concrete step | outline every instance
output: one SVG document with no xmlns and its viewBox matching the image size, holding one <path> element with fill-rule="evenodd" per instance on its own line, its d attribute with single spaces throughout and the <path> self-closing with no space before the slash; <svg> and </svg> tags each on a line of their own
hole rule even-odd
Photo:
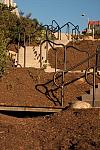
<svg viewBox="0 0 100 150">
<path fill-rule="evenodd" d="M 96 88 L 95 93 L 95 94 L 100 96 L 100 88 Z M 90 89 L 90 95 L 93 95 L 93 89 L 94 88 Z"/>
<path fill-rule="evenodd" d="M 87 94 L 82 95 L 81 98 L 82 101 L 89 102 L 91 105 L 93 102 L 93 88 L 91 88 L 89 93 L 88 91 Z M 100 107 L 100 84 L 99 82 L 97 87 L 96 85 L 95 92 L 95 103 L 96 107 Z"/>
<path fill-rule="evenodd" d="M 47 66 L 47 68 L 43 70 L 46 72 L 55 72 L 55 70 L 55 68 L 51 68 L 51 66 Z M 60 69 L 57 69 L 56 71 L 60 71 Z"/>
<path fill-rule="evenodd" d="M 93 99 L 93 95 L 89 94 L 84 94 L 82 97 L 82 101 L 87 101 L 85 100 L 91 101 Z M 100 94 L 95 94 L 95 98 L 96 100 L 100 100 Z"/>
</svg>

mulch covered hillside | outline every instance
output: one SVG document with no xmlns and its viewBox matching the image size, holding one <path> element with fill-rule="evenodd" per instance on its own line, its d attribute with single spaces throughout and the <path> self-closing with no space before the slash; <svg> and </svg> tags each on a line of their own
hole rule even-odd
<svg viewBox="0 0 100 150">
<path fill-rule="evenodd" d="M 9 105 L 32 106 L 37 106 L 41 105 L 41 103 L 45 106 L 47 102 L 47 100 L 45 96 L 36 90 L 35 89 L 35 85 L 39 83 L 45 82 L 46 78 L 48 80 L 50 77 L 50 75 L 45 73 L 44 75 L 45 77 L 44 79 L 43 75 L 44 71 L 42 70 L 34 69 L 16 68 L 8 71 L 7 72 L 0 80 L 0 103 L 3 104 Z M 52 103 L 50 102 L 48 102 L 48 105 L 52 105 Z"/>
<path fill-rule="evenodd" d="M 63 111 L 58 113 L 52 114 L 25 114 L 21 113 L 17 114 L 0 111 L 0 150 L 99 150 L 100 140 L 99 141 L 100 131 L 99 127 L 100 125 L 100 108 L 94 108 L 82 110 L 74 109 L 69 107 Z M 50 82 L 51 79 L 53 79 L 53 73 L 46 73 L 43 69 L 25 68 L 13 68 L 7 71 L 4 76 L 0 78 L 0 105 L 23 106 L 42 106 L 40 107 L 47 106 L 59 106 L 59 102 L 55 102 L 59 98 L 60 100 L 60 90 L 55 91 L 54 93 L 50 92 L 55 86 L 53 82 Z M 76 96 L 77 97 L 85 93 L 85 91 L 89 90 L 90 86 L 86 83 L 84 79 L 80 79 L 72 84 L 65 86 L 65 93 L 64 106 L 68 105 L 68 103 L 77 100 Z M 83 75 L 83 73 L 67 73 L 65 76 L 65 80 L 67 83 L 74 79 Z M 50 95 L 46 95 L 39 92 L 35 87 L 38 84 L 45 84 L 38 87 L 40 91 L 44 92 L 48 89 Z M 58 79 L 60 80 L 56 80 L 57 83 L 60 84 L 62 80 Z M 89 75 L 89 79 L 91 82 L 92 77 Z M 49 96 L 49 100 L 48 97 L 46 97 Z"/>
<path fill-rule="evenodd" d="M 94 53 L 96 52 L 97 45 L 100 45 L 100 41 L 96 41 L 82 40 L 83 41 L 78 41 L 73 43 L 73 42 L 68 43 L 67 47 L 68 46 L 73 46 L 79 49 L 80 50 L 81 50 L 81 52 L 79 51 L 72 48 L 72 47 L 67 49 L 66 54 L 66 65 L 67 69 L 82 61 L 88 57 L 87 53 L 85 52 L 88 52 L 89 54 L 89 56 Z M 57 68 L 62 69 L 64 68 L 63 61 L 64 63 L 64 49 L 62 48 L 56 48 L 57 52 Z M 55 50 L 50 49 L 49 52 L 49 57 L 48 55 L 49 62 L 54 69 L 55 65 Z M 88 63 L 87 62 L 85 63 L 82 65 L 81 65 L 74 69 L 75 70 L 83 70 L 87 68 Z M 93 58 L 89 61 L 90 65 L 91 67 L 95 62 L 95 58 Z M 82 52 L 82 51 L 86 51 L 84 52 Z"/>
<path fill-rule="evenodd" d="M 4 105 L 21 106 L 39 106 L 43 107 L 48 106 L 59 106 L 60 103 L 59 102 L 61 99 L 61 89 L 57 89 L 59 90 L 53 92 L 53 94 L 56 96 L 53 96 L 51 92 L 49 92 L 50 96 L 43 94 L 36 90 L 35 86 L 38 84 L 42 84 L 42 83 L 46 86 L 48 90 L 51 90 L 55 88 L 54 82 L 49 82 L 51 83 L 47 84 L 53 77 L 54 73 L 46 73 L 42 70 L 40 70 L 32 68 L 26 69 L 28 68 L 16 68 L 8 71 L 0 80 L 0 105 Z M 90 86 L 88 85 L 84 79 L 81 79 L 77 81 L 66 86 L 65 85 L 64 91 L 65 89 L 64 106 L 68 105 L 69 102 L 77 100 L 76 96 L 77 97 L 80 96 L 85 93 L 85 91 L 89 90 Z M 83 75 L 82 73 L 67 73 L 65 76 L 65 82 L 69 82 L 76 78 L 77 77 L 79 77 Z M 45 86 L 39 86 L 38 89 L 43 92 L 47 91 L 45 90 L 47 89 L 43 87 Z M 61 78 L 58 80 L 56 80 L 57 84 L 61 85 Z M 55 103 L 56 100 L 59 99 L 59 101 Z"/>
<path fill-rule="evenodd" d="M 68 110 L 52 115 L 48 115 L 43 117 L 23 118 L 17 118 L 8 116 L 1 114 L 0 115 L 0 150 L 52 150 L 99 150 L 100 142 L 100 137 L 99 139 L 100 133 L 100 129 L 99 131 L 100 123 L 99 116 L 100 114 L 99 109 L 76 110 L 74 110 L 68 109 Z"/>
<path fill-rule="evenodd" d="M 53 114 L 45 114 L 41 116 L 41 114 L 17 114 L 5 112 L 0 111 L 0 150 L 12 150 L 10 149 L 17 150 L 99 150 L 99 143 L 100 145 L 99 136 L 99 126 L 100 108 L 93 108 L 85 110 L 80 110 L 69 108 L 61 112 Z M 35 85 L 41 83 L 48 81 L 52 78 L 53 74 L 44 73 L 44 71 L 30 68 L 31 69 L 24 69 L 21 68 L 17 69 L 13 69 L 8 72 L 5 76 L 0 79 L 0 105 L 8 105 L 41 106 L 54 106 L 54 103 L 46 98 L 47 97 L 35 90 Z M 85 90 L 89 88 L 83 79 L 78 81 L 78 82 L 73 84 L 66 88 L 65 96 L 66 102 L 65 100 L 65 105 L 71 101 L 76 100 L 76 96 L 81 95 Z M 70 73 L 66 78 L 67 81 L 69 81 L 73 78 L 78 76 L 82 74 L 74 74 Z M 49 85 L 48 88 L 52 88 L 52 85 Z M 10 117 L 14 115 L 16 117 Z M 15 118 L 19 116 L 20 118 Z M 23 116 L 26 118 L 22 118 Z"/>
</svg>

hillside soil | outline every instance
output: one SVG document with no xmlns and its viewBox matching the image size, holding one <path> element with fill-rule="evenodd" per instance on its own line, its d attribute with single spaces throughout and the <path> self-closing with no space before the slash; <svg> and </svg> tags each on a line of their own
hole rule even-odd
<svg viewBox="0 0 100 150">
<path fill-rule="evenodd" d="M 99 150 L 100 146 L 100 108 L 80 109 L 82 110 L 74 109 L 73 110 L 70 106 L 61 112 L 52 114 L 43 113 L 45 114 L 26 113 L 26 114 L 20 112 L 15 114 L 14 112 L 9 113 L 9 112 L 0 111 L 0 150 Z M 60 106 L 61 98 L 61 89 L 57 90 L 52 93 L 52 89 L 57 88 L 52 80 L 54 75 L 53 73 L 46 73 L 43 69 L 25 68 L 12 68 L 6 72 L 4 76 L 0 78 L 0 105 L 19 106 L 24 106 L 43 107 L 50 106 L 56 107 Z M 85 93 L 89 90 L 91 86 L 87 84 L 84 78 L 81 79 L 72 83 L 71 81 L 78 77 L 83 76 L 83 73 L 70 72 L 65 75 L 65 81 L 68 85 L 63 89 L 65 90 L 64 101 L 64 106 L 69 106 L 69 102 L 73 102 L 77 100 L 77 96 L 78 97 Z M 61 85 L 61 78 L 56 80 L 57 84 Z M 91 83 L 93 76 L 90 75 L 88 79 Z M 61 67 L 61 63 L 59 63 L 59 68 Z M 36 89 L 36 85 L 38 85 L 38 90 Z M 99 78 L 96 82 L 100 82 Z M 61 60 L 60 56 L 58 60 Z M 50 63 L 53 65 L 53 61 Z"/>
</svg>

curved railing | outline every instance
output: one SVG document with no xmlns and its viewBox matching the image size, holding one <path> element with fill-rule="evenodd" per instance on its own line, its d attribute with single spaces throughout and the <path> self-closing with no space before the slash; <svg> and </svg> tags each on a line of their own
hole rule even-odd
<svg viewBox="0 0 100 150">
<path fill-rule="evenodd" d="M 80 32 L 79 30 L 79 26 L 77 24 L 76 27 L 73 23 L 69 22 L 65 23 L 64 25 L 60 27 L 60 26 L 57 22 L 56 20 L 52 20 L 52 24 L 50 25 L 39 25 L 41 26 L 37 28 L 33 33 L 34 34 L 35 33 L 40 29 L 42 28 L 40 27 L 45 28 L 46 32 L 50 31 L 50 32 L 54 33 L 58 33 L 57 39 L 60 40 L 61 40 L 61 33 L 63 28 L 66 27 L 67 27 L 68 35 L 68 40 L 69 38 L 70 30 L 70 26 L 72 26 L 72 27 L 71 33 L 72 37 L 73 40 L 74 36 L 79 36 Z M 56 26 L 53 25 L 56 24 Z M 74 33 L 75 31 L 75 35 Z"/>
<path fill-rule="evenodd" d="M 64 51 L 64 63 L 63 61 L 64 67 L 63 69 L 64 71 L 67 70 L 66 63 L 67 65 L 67 58 L 66 53 L 70 47 L 71 48 L 73 49 L 73 50 L 86 53 L 87 57 L 89 57 L 89 52 L 84 50 L 81 50 L 73 46 L 68 46 L 61 43 L 62 44 L 58 44 L 48 39 L 48 35 L 47 38 L 47 40 L 43 40 L 45 41 L 41 42 L 40 49 L 40 69 L 42 66 L 42 45 L 46 42 L 47 47 L 46 45 L 47 49 L 46 50 L 47 55 L 46 53 L 46 60 L 48 60 L 48 44 L 49 44 L 51 48 L 55 51 L 55 73 L 57 69 L 57 58 L 58 60 L 57 53 L 57 49 L 53 47 L 57 46 L 60 47 L 58 46 L 62 46 Z M 88 66 L 89 68 L 89 61 L 87 62 L 88 64 L 87 68 Z"/>
<path fill-rule="evenodd" d="M 57 32 L 58 33 L 57 39 L 61 39 L 61 30 L 59 25 L 56 20 L 52 20 L 52 31 L 53 31 L 53 33 L 56 33 Z M 54 27 L 54 22 L 56 24 L 56 27 Z M 54 28 L 53 27 L 54 27 Z"/>
<path fill-rule="evenodd" d="M 65 52 L 66 46 L 64 44 L 60 44 L 54 43 L 54 42 L 49 40 L 48 38 L 47 40 L 45 40 L 41 43 L 40 48 L 40 69 L 42 66 L 42 45 L 46 42 L 47 43 L 46 54 L 47 52 L 46 56 L 46 60 L 48 60 L 48 44 L 52 47 L 50 48 L 54 48 L 52 49 L 56 51 L 56 49 L 54 47 L 54 45 L 58 46 L 62 46 L 64 49 L 64 54 Z M 57 65 L 57 54 L 56 56 L 57 52 L 55 55 L 56 55 L 55 58 L 55 71 L 56 73 Z M 65 60 L 64 65 L 66 61 L 67 60 Z"/>
<path fill-rule="evenodd" d="M 31 34 L 32 36 L 41 29 L 46 31 L 46 35 L 45 39 L 48 39 L 49 38 L 49 34 L 52 34 L 57 33 L 58 34 L 57 39 L 60 40 L 61 40 L 61 32 L 64 27 L 67 27 L 68 33 L 68 38 L 69 40 L 70 29 L 69 29 L 71 24 L 72 28 L 73 27 L 71 32 L 72 38 L 73 40 L 74 36 L 77 36 L 77 38 L 80 33 L 78 24 L 76 27 L 73 23 L 69 22 L 65 23 L 64 25 L 60 27 L 60 26 L 57 22 L 56 20 L 52 20 L 52 24 L 50 25 L 45 24 L 47 25 L 40 25 L 39 28 L 38 26 L 34 32 L 30 33 L 29 38 L 29 46 L 30 44 L 30 40 L 31 36 L 30 38 Z M 18 37 L 19 35 L 18 40 L 18 47 L 20 44 L 21 32 L 18 32 Z M 25 40 L 26 37 L 25 30 L 23 34 L 24 41 L 23 42 L 25 43 L 23 43 L 25 47 L 26 38 Z M 56 24 L 56 26 L 53 25 Z M 75 31 L 75 35 L 74 33 Z"/>
<path fill-rule="evenodd" d="M 81 61 L 77 64 L 71 67 L 66 70 L 61 70 L 63 71 L 57 72 L 55 73 L 53 79 L 49 81 L 44 84 L 39 84 L 35 86 L 36 90 L 37 90 L 43 94 L 46 94 L 44 95 L 50 99 L 48 100 L 51 100 L 56 106 L 57 102 L 60 106 L 63 106 L 64 98 L 64 87 L 69 85 L 69 84 L 73 83 L 78 80 L 84 77 L 86 80 L 87 82 L 87 74 L 85 73 L 81 75 L 81 76 L 71 80 L 71 81 L 68 82 L 68 80 L 66 83 L 65 78 L 65 74 L 66 76 L 68 72 L 71 71 L 77 67 L 87 62 L 91 59 L 95 57 L 96 59 L 99 55 L 100 57 L 100 49 L 98 50 L 96 50 L 96 52 L 92 54 L 87 58 Z M 60 99 L 56 96 L 55 91 L 59 90 L 60 88 L 61 90 L 61 99 Z M 95 70 L 93 74 L 95 75 L 97 71 L 97 68 L 100 67 L 100 65 L 96 66 L 96 63 L 98 62 L 96 62 L 93 67 L 94 69 L 95 67 Z M 60 85 L 59 86 L 56 82 L 57 79 L 60 79 L 61 76 L 62 80 Z M 55 85 L 54 87 L 50 89 L 48 86 L 51 82 L 52 83 Z M 86 73 L 89 68 L 90 67 L 88 67 L 87 66 Z M 95 87 L 95 83 L 94 81 L 94 85 Z M 93 105 L 94 107 L 94 103 L 93 101 Z M 42 86 L 42 91 L 41 89 Z M 60 72 L 60 76 L 59 74 Z"/>
<path fill-rule="evenodd" d="M 74 36 L 77 36 L 77 39 L 80 34 L 79 27 L 77 24 L 76 27 L 73 23 L 69 22 L 65 23 L 64 25 L 60 27 L 58 23 L 57 24 L 56 20 L 54 20 L 52 21 L 52 25 L 53 27 L 54 23 L 57 25 L 54 29 L 54 30 L 51 31 L 54 33 L 56 33 L 57 31 L 58 35 L 58 39 L 62 40 L 61 39 L 61 32 L 64 27 L 67 27 L 68 34 L 68 38 L 69 40 L 70 29 L 70 25 L 73 27 L 71 32 L 72 38 L 73 40 Z M 74 33 L 75 30 L 75 35 Z"/>
</svg>

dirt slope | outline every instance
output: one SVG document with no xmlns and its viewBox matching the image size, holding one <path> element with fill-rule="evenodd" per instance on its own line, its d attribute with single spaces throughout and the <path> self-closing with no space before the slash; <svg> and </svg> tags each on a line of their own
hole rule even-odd
<svg viewBox="0 0 100 150">
<path fill-rule="evenodd" d="M 93 108 L 85 110 L 76 110 L 69 108 L 61 112 L 50 115 L 38 116 L 30 115 L 32 116 L 25 116 L 28 118 L 22 118 L 23 114 L 19 114 L 20 118 L 10 116 L 4 112 L 0 112 L 0 150 L 99 150 L 100 140 L 99 141 L 100 133 L 99 127 L 100 125 L 100 108 Z M 35 89 L 35 86 L 38 84 L 45 83 L 49 81 L 53 78 L 53 73 L 46 73 L 42 70 L 38 70 L 33 68 L 16 68 L 8 71 L 0 80 L 0 105 L 33 106 L 54 106 L 54 102 L 50 100 L 44 95 Z M 80 80 L 66 87 L 65 88 L 65 98 L 64 105 L 67 106 L 68 102 L 77 100 L 76 96 L 79 96 L 91 87 L 86 84 L 85 80 Z M 67 82 L 73 79 L 82 75 L 82 73 L 78 74 L 79 73 L 68 73 L 65 79 Z M 52 82 L 47 86 L 49 90 L 54 86 Z M 56 93 L 57 97 L 60 97 L 58 90 Z M 57 80 L 57 83 L 60 83 L 60 80 Z M 13 113 L 9 115 L 14 115 Z M 90 79 L 91 81 L 91 76 Z"/>
<path fill-rule="evenodd" d="M 98 109 L 80 110 L 72 110 L 68 109 L 68 110 L 53 115 L 41 117 L 25 118 L 24 119 L 20 118 L 16 118 L 0 114 L 0 150 L 12 150 L 10 149 L 17 150 L 99 150 L 99 146 L 100 142 L 99 137 L 100 134 L 99 129 L 100 124 L 99 117 L 99 111 Z"/>
<path fill-rule="evenodd" d="M 42 70 L 39 70 L 32 68 L 27 69 L 23 68 L 16 68 L 8 71 L 8 73 L 0 79 L 0 104 L 3 105 L 22 106 L 39 106 L 43 107 L 48 106 L 55 106 L 55 105 L 59 106 L 59 105 L 58 101 L 56 104 L 55 102 L 58 98 L 60 102 L 61 100 L 61 89 L 58 90 L 52 93 L 56 96 L 54 99 L 51 92 L 49 98 L 44 94 L 41 93 L 34 87 L 38 84 L 44 84 L 53 79 L 53 73 L 46 73 Z M 81 95 L 86 92 L 85 91 L 89 89 L 90 87 L 85 81 L 84 79 L 70 84 L 64 88 L 65 92 L 64 99 L 64 106 L 66 106 L 70 101 L 74 101 L 78 99 L 76 97 Z M 70 82 L 71 80 L 81 76 L 82 75 L 84 75 L 81 73 L 67 73 L 67 75 L 65 75 L 65 80 L 66 82 Z M 56 87 L 52 81 L 51 83 L 44 85 L 47 86 L 48 90 L 53 89 Z M 38 88 L 44 92 L 47 90 L 42 86 L 41 86 Z M 61 82 L 61 78 L 55 82 L 57 82 L 59 85 Z M 50 98 L 51 96 L 51 100 Z"/>
</svg>

